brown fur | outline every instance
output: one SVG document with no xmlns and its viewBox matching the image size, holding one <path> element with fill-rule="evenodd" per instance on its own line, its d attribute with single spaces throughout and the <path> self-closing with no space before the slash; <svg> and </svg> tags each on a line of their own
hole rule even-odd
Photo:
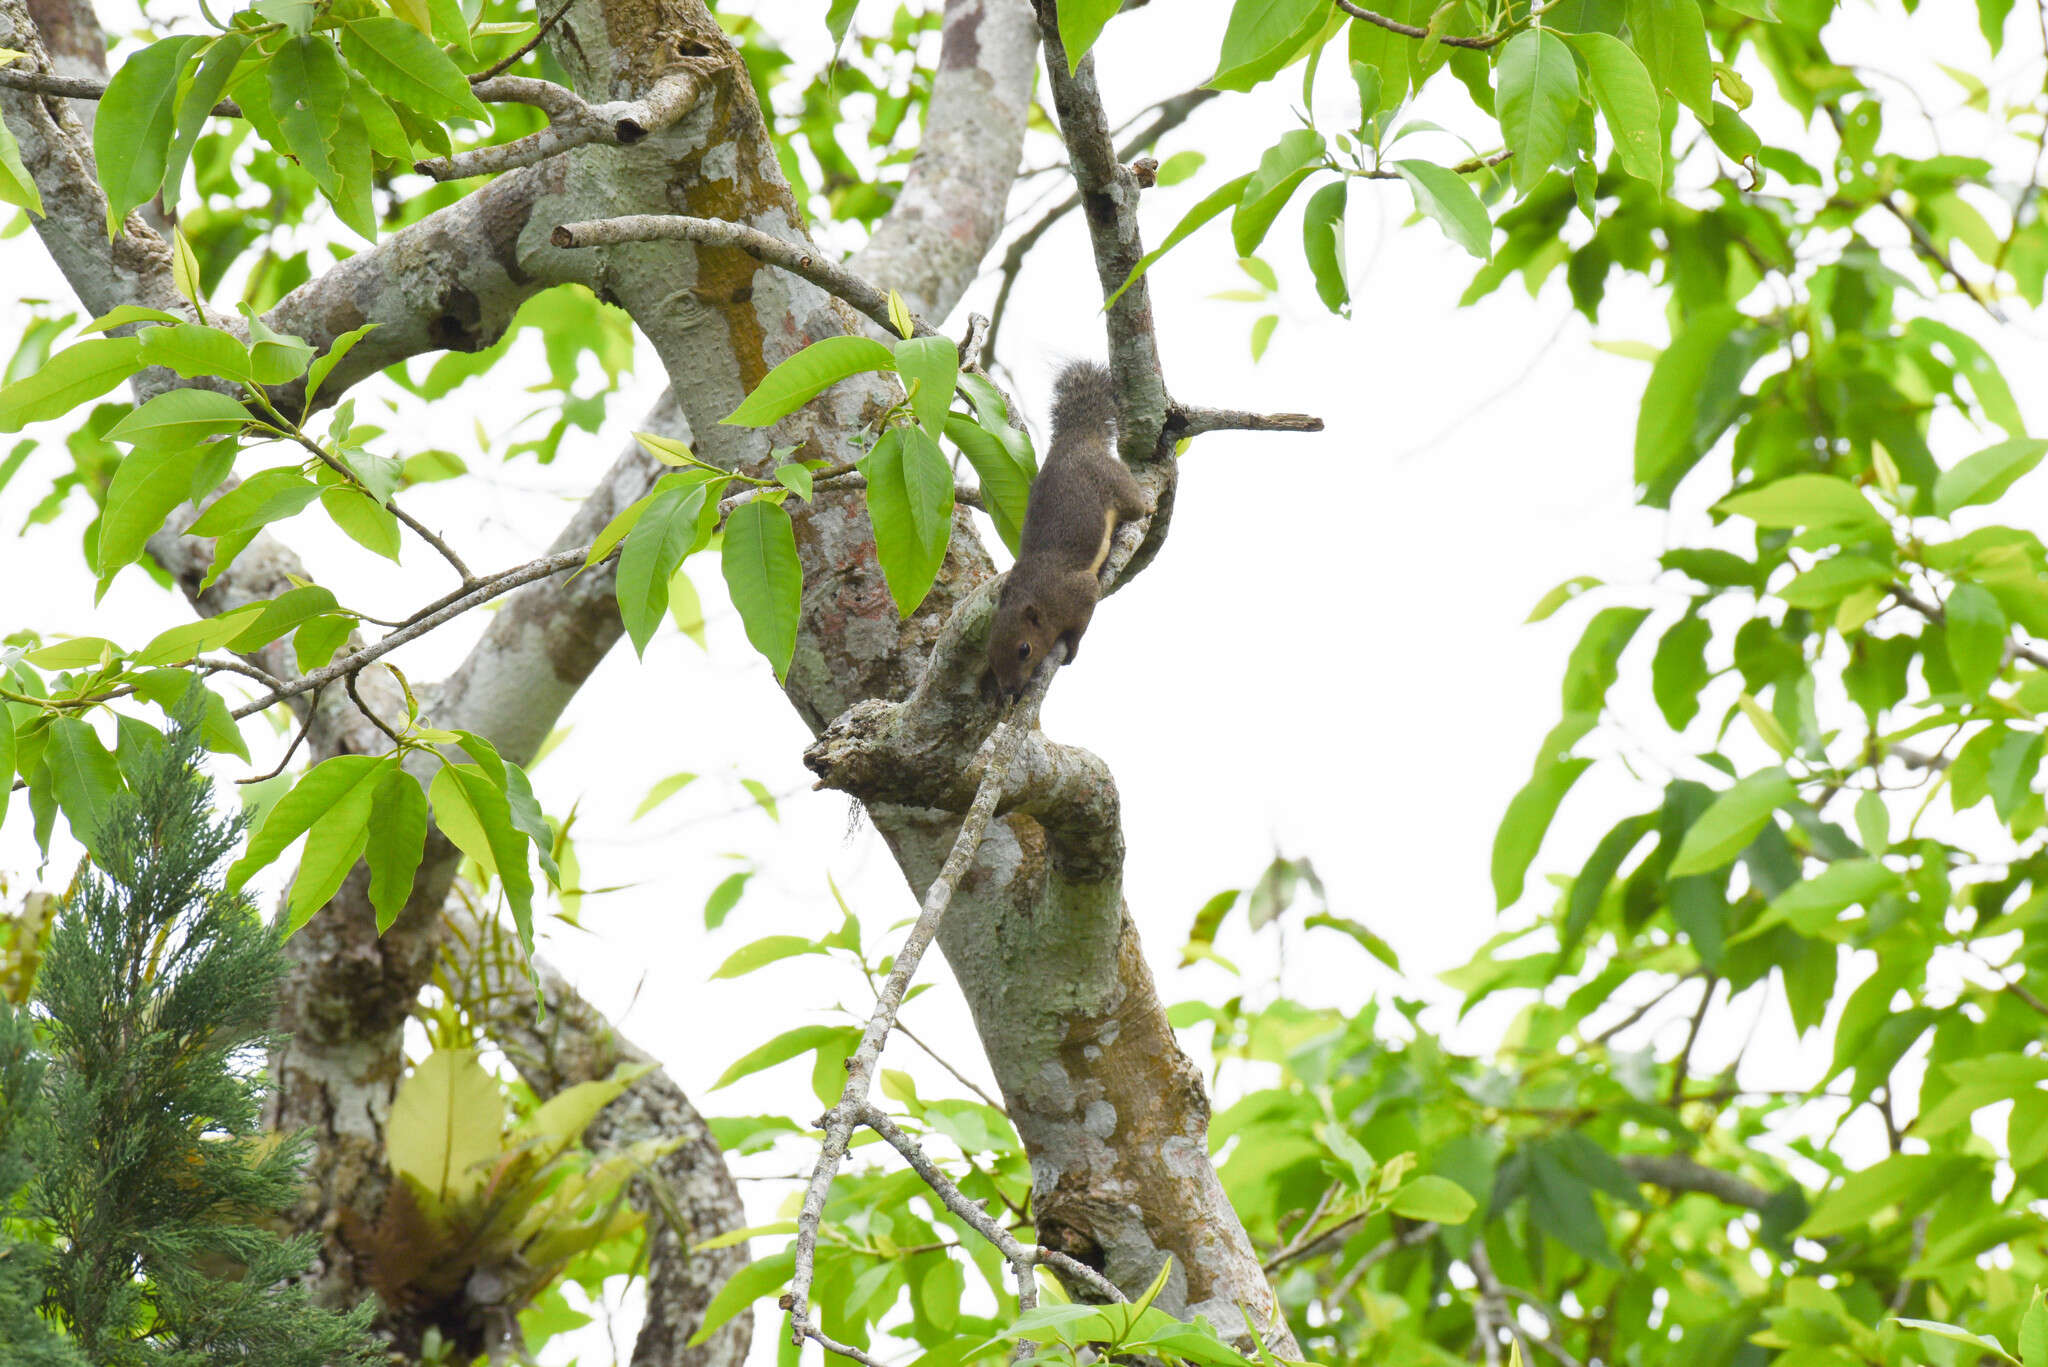
<svg viewBox="0 0 2048 1367">
<path fill-rule="evenodd" d="M 989 666 L 1002 689 L 1019 693 L 1056 642 L 1064 645 L 1066 662 L 1071 664 L 1100 594 L 1098 577 L 1119 522 L 1143 517 L 1152 510 L 1145 494 L 1115 451 L 1114 394 L 1107 369 L 1098 362 L 1077 362 L 1067 366 L 1056 380 L 1051 443 L 1046 462 L 1032 488 L 1020 540 L 1020 553 L 1002 588 L 988 646 Z"/>
</svg>

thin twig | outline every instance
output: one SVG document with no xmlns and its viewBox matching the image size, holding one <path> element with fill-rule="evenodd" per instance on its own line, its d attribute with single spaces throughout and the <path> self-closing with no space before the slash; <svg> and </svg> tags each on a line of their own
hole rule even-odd
<svg viewBox="0 0 2048 1367">
<path fill-rule="evenodd" d="M 910 1030 L 908 1026 L 899 1021 L 895 1028 L 942 1067 L 947 1072 L 994 1110 L 1007 1115 L 1006 1109 L 1000 1101 L 993 1097 Z"/>
<path fill-rule="evenodd" d="M 921 959 L 935 936 L 955 890 L 976 855 L 1002 793 L 1008 773 L 1064 655 L 1064 649 L 1042 666 L 995 731 L 979 786 L 946 861 L 926 892 L 921 913 L 898 953 L 856 1051 L 845 1061 L 849 1077 L 840 1099 L 822 1119 L 825 1139 L 808 1185 L 799 1219 L 789 1302 L 793 1343 L 814 1335 L 811 1324 L 809 1297 L 815 1270 L 816 1244 L 828 1194 L 856 1127 L 868 1117 L 868 1096 L 879 1056 Z"/>
<path fill-rule="evenodd" d="M 573 7 L 575 0 L 564 0 L 560 7 L 540 23 L 534 35 L 511 54 L 482 71 L 469 77 L 469 81 L 473 86 L 497 77 L 535 50 L 551 30 Z"/>
<path fill-rule="evenodd" d="M 358 691 L 358 679 L 360 671 L 344 675 L 344 683 L 348 696 L 358 711 L 391 741 L 394 747 L 399 747 L 402 743 L 399 734 L 383 721 L 379 715 L 365 703 Z"/>
<path fill-rule="evenodd" d="M 1675 1109 L 1684 1099 L 1684 1089 L 1692 1052 L 1700 1035 L 1704 1020 L 1720 981 L 1718 975 L 1706 976 L 1701 1001 L 1692 1018 L 1685 1042 L 1674 1064 L 1674 1075 L 1668 1104 Z"/>
<path fill-rule="evenodd" d="M 1170 410 L 1164 434 L 1170 440 L 1187 439 L 1207 432 L 1226 430 L 1248 431 L 1319 432 L 1325 429 L 1321 417 L 1297 413 L 1264 414 L 1241 410 L 1216 409 L 1175 403 Z"/>
<path fill-rule="evenodd" d="M 306 739 L 317 716 L 321 690 L 316 688 L 305 715 L 284 755 L 272 770 L 260 775 L 236 780 L 238 784 L 254 784 L 278 777 L 290 763 L 295 753 Z"/>
<path fill-rule="evenodd" d="M 38 94 L 96 101 L 104 97 L 107 80 L 65 76 L 10 67 L 0 67 L 0 86 Z M 210 111 L 218 117 L 243 118 L 243 110 L 232 100 L 221 100 Z"/>
<path fill-rule="evenodd" d="M 1429 1241 L 1440 1232 L 1439 1223 L 1427 1221 L 1384 1241 L 1366 1252 L 1343 1276 L 1325 1299 L 1325 1305 L 1335 1306 L 1343 1301 L 1368 1270 L 1395 1253 Z M 1345 1227 L 1341 1226 L 1305 1252 L 1313 1254 L 1321 1244 Z"/>
<path fill-rule="evenodd" d="M 443 606 L 350 655 L 288 683 L 282 683 L 267 694 L 231 712 L 233 718 L 240 719 L 354 673 L 393 650 L 478 605 L 524 585 L 581 565 L 588 554 L 588 547 L 552 554 L 484 579 L 446 602 Z"/>
<path fill-rule="evenodd" d="M 1366 9 L 1349 0 L 1332 0 L 1338 8 L 1355 18 L 1402 36 L 1420 40 L 1429 38 L 1429 30 L 1399 21 Z M 1438 35 L 1437 41 L 1446 46 L 1482 50 L 1495 46 L 1512 36 L 1513 30 L 1504 30 L 1474 37 L 1443 34 Z"/>
</svg>

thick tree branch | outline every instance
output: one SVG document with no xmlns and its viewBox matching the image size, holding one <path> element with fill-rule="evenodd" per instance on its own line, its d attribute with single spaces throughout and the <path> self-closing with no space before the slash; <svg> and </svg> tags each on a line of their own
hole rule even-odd
<svg viewBox="0 0 2048 1367">
<path fill-rule="evenodd" d="M 540 106 L 549 114 L 550 126 L 520 139 L 416 163 L 415 170 L 437 180 L 456 180 L 531 165 L 593 142 L 628 147 L 674 124 L 696 104 L 706 86 L 687 68 L 660 79 L 644 99 L 591 105 L 572 92 L 539 80 L 503 77 L 478 82 L 474 87 L 480 98 L 515 99 Z"/>
<path fill-rule="evenodd" d="M 1623 1155 L 1618 1161 L 1634 1180 L 1674 1192 L 1709 1195 L 1728 1204 L 1750 1210 L 1762 1210 L 1771 1201 L 1771 1193 L 1741 1178 L 1707 1166 L 1682 1155 Z"/>
</svg>

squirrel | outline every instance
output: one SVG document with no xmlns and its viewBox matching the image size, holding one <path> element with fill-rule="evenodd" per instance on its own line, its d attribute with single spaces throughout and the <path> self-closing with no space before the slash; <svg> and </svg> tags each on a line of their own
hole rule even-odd
<svg viewBox="0 0 2048 1367">
<path fill-rule="evenodd" d="M 1031 488 L 1016 561 L 1002 587 L 988 642 L 988 666 L 1005 694 L 1018 694 L 1057 641 L 1065 647 L 1065 662 L 1071 664 L 1100 594 L 1099 573 L 1109 553 L 1118 524 L 1150 514 L 1153 504 L 1116 452 L 1115 393 L 1108 368 L 1099 362 L 1081 361 L 1067 364 L 1055 379 L 1050 446 L 1046 462 Z"/>
</svg>

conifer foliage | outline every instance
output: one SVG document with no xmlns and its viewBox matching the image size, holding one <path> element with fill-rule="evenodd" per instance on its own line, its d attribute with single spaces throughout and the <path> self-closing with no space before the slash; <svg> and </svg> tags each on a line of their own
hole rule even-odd
<svg viewBox="0 0 2048 1367">
<path fill-rule="evenodd" d="M 17 1191 L 11 1211 L 34 1242 L 0 1247 L 0 1270 L 19 1257 L 41 1284 L 40 1308 L 96 1367 L 322 1367 L 371 1360 L 367 1304 L 344 1316 L 314 1306 L 291 1280 L 311 1266 L 313 1242 L 284 1239 L 260 1222 L 298 1197 L 304 1144 L 260 1133 L 261 1063 L 283 966 L 279 932 L 262 921 L 249 898 L 225 892 L 218 871 L 243 827 L 215 813 L 208 783 L 194 765 L 198 736 L 181 727 L 134 763 L 128 792 L 115 799 L 93 836 L 93 860 L 55 930 L 35 998 L 43 1061 L 26 1057 L 31 1021 L 19 1016 L 0 1028 L 0 1192 L 12 1176 Z M 21 1300 L 0 1271 L 0 1332 L 16 1351 L 7 1315 Z M 77 1362 L 58 1345 L 34 1363 Z M 31 1171 L 25 1184 L 7 1165 L 27 1157 Z"/>
</svg>

